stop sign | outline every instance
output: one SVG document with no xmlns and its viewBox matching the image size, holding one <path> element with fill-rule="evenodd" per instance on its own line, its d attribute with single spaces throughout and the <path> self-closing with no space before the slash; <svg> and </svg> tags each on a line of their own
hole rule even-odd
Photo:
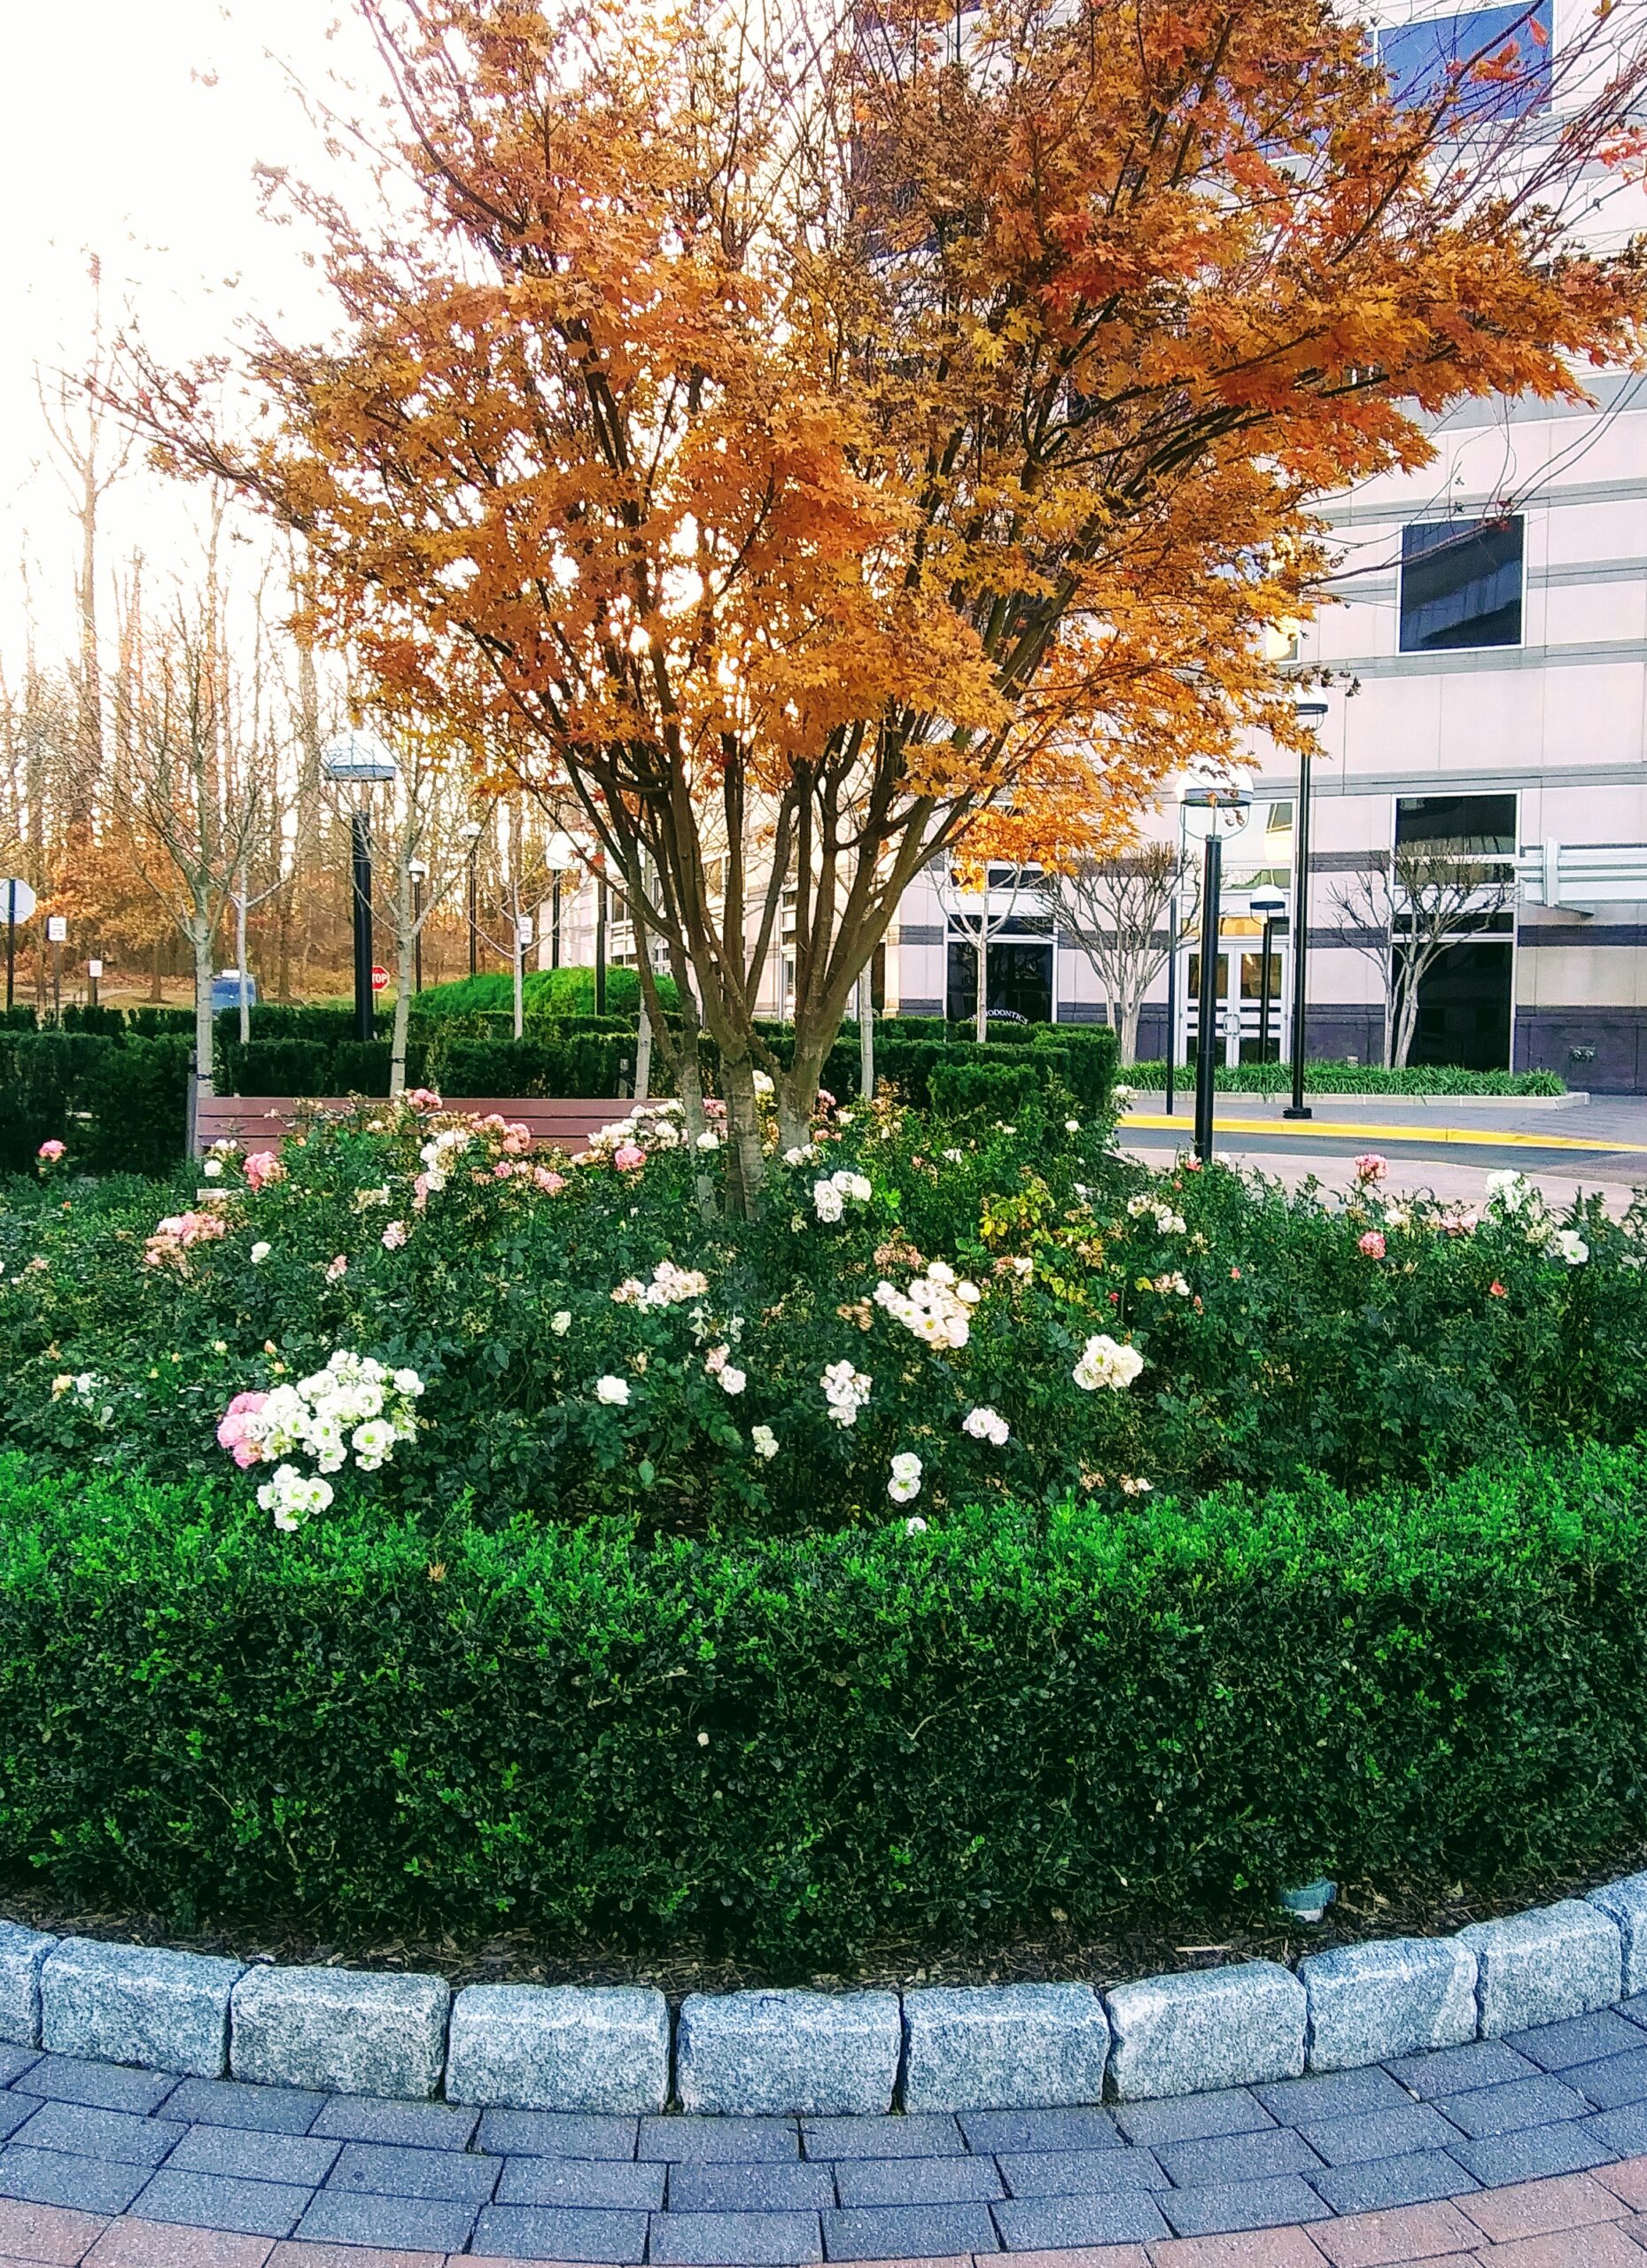
<svg viewBox="0 0 1647 2268">
<path fill-rule="evenodd" d="M 382 965 L 374 965 L 371 971 L 371 983 L 374 993 L 379 993 L 386 988 L 389 981 L 389 973 Z"/>
</svg>

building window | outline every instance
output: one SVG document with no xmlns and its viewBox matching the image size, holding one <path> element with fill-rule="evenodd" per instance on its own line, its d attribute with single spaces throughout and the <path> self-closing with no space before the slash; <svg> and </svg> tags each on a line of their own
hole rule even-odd
<svg viewBox="0 0 1647 2268">
<path fill-rule="evenodd" d="M 1432 846 L 1469 858 L 1515 858 L 1517 848 L 1517 800 L 1514 794 L 1445 795 L 1396 798 L 1395 842 L 1397 849 L 1420 845 Z"/>
<path fill-rule="evenodd" d="M 1457 85 L 1457 122 L 1476 125 L 1485 118 L 1511 118 L 1546 108 L 1550 99 L 1550 0 L 1537 0 L 1536 6 L 1497 6 L 1381 28 L 1377 35 L 1377 57 L 1388 74 L 1395 100 L 1403 108 L 1427 108 Z"/>
<path fill-rule="evenodd" d="M 1400 599 L 1400 650 L 1404 653 L 1516 646 L 1521 642 L 1524 521 L 1519 514 L 1496 517 L 1408 524 L 1402 532 Z"/>
</svg>

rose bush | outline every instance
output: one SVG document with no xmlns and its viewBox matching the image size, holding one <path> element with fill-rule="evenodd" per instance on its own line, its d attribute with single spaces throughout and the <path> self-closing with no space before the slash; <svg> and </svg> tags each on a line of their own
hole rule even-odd
<svg viewBox="0 0 1647 2268">
<path fill-rule="evenodd" d="M 772 1201 L 759 1222 L 706 1218 L 697 1200 L 703 1166 L 671 1104 L 636 1108 L 573 1160 L 532 1153 L 521 1128 L 460 1119 L 424 1094 L 310 1122 L 277 1151 L 227 1149 L 166 1184 L 15 1184 L 0 1201 L 0 1442 L 66 1464 L 214 1481 L 296 1526 L 341 1500 L 431 1518 L 466 1497 L 479 1522 L 621 1515 L 661 1530 L 788 1533 L 889 1522 L 916 1491 L 928 1520 L 962 1504 L 1196 1494 L 1230 1481 L 1271 1487 L 1317 1472 L 1342 1486 L 1426 1477 L 1570 1437 L 1628 1441 L 1647 1425 L 1647 1214 L 1613 1223 L 1594 1201 L 1558 1220 L 1519 1176 L 1499 1177 L 1480 1212 L 1387 1198 L 1373 1157 L 1348 1200 L 1187 1164 L 1154 1177 L 1115 1155 L 1104 1121 L 1068 1122 L 1064 1103 L 1002 1121 L 986 1107 L 945 1122 L 891 1106 L 822 1114 L 804 1150 L 772 1161 Z M 267 1457 L 255 1429 L 346 1355 L 378 1381 L 416 1378 L 392 1409 L 347 1415 L 348 1457 L 330 1467 L 295 1421 Z M 95 1397 L 61 1389 L 82 1374 L 97 1379 Z"/>
</svg>

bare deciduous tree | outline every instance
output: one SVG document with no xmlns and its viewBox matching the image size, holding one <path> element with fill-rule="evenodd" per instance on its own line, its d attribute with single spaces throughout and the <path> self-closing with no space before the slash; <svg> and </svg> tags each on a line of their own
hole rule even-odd
<svg viewBox="0 0 1647 2268">
<path fill-rule="evenodd" d="M 1060 927 L 1074 937 L 1102 986 L 1110 1023 L 1116 1032 L 1122 1065 L 1136 1062 L 1138 1013 L 1148 987 L 1166 963 L 1169 951 L 1167 915 L 1176 892 L 1182 901 L 1180 933 L 1193 925 L 1198 897 L 1175 843 L 1150 843 L 1113 858 L 1081 858 L 1056 882 L 1056 913 Z"/>
<path fill-rule="evenodd" d="M 1383 1060 L 1387 1067 L 1405 1068 L 1416 1032 L 1423 981 L 1446 951 L 1479 936 L 1514 903 L 1515 880 L 1512 862 L 1482 856 L 1464 842 L 1440 840 L 1398 845 L 1393 852 L 1377 853 L 1369 867 L 1333 887 L 1331 902 L 1344 920 L 1343 942 L 1369 959 L 1379 975 L 1384 1017 Z"/>
</svg>

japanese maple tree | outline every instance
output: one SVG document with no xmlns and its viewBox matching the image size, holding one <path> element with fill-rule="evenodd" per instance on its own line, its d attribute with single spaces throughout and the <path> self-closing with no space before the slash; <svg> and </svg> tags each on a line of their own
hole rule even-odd
<svg viewBox="0 0 1647 2268">
<path fill-rule="evenodd" d="M 1640 346 L 1644 280 L 1635 252 L 1587 251 L 1566 209 L 1597 165 L 1640 161 L 1628 126 L 1644 62 L 1601 15 L 1552 62 L 1528 19 L 1415 102 L 1396 100 L 1358 27 L 1317 0 L 1015 0 L 959 15 L 909 0 L 862 0 L 836 16 L 782 1 L 662 12 L 633 0 L 362 0 L 392 88 L 392 148 L 416 221 L 290 190 L 324 240 L 341 329 L 322 346 L 253 335 L 236 366 L 269 412 L 245 432 L 214 414 L 222 369 L 175 375 L 135 351 L 126 403 L 177 465 L 230 478 L 305 537 L 326 616 L 390 694 L 452 715 L 476 744 L 508 746 L 517 780 L 581 811 L 586 836 L 715 1040 L 734 1131 L 734 1195 L 759 1199 L 753 1071 L 777 1074 L 786 1141 L 796 1140 L 856 980 L 914 873 L 990 812 L 1068 807 L 1039 784 L 1083 750 L 1088 846 L 1119 839 L 1169 764 L 1224 757 L 1253 726 L 1297 744 L 1287 676 L 1266 651 L 1265 625 L 1305 616 L 1328 559 L 1317 501 L 1348 483 L 1428 455 L 1424 421 L 1467 395 L 1579 396 L 1583 364 L 1629 361 Z M 785 1070 L 754 1026 L 757 984 L 783 919 L 794 889 L 794 1060 Z M 654 996 L 651 1021 L 695 1110 L 696 1029 L 670 1032 Z"/>
</svg>

